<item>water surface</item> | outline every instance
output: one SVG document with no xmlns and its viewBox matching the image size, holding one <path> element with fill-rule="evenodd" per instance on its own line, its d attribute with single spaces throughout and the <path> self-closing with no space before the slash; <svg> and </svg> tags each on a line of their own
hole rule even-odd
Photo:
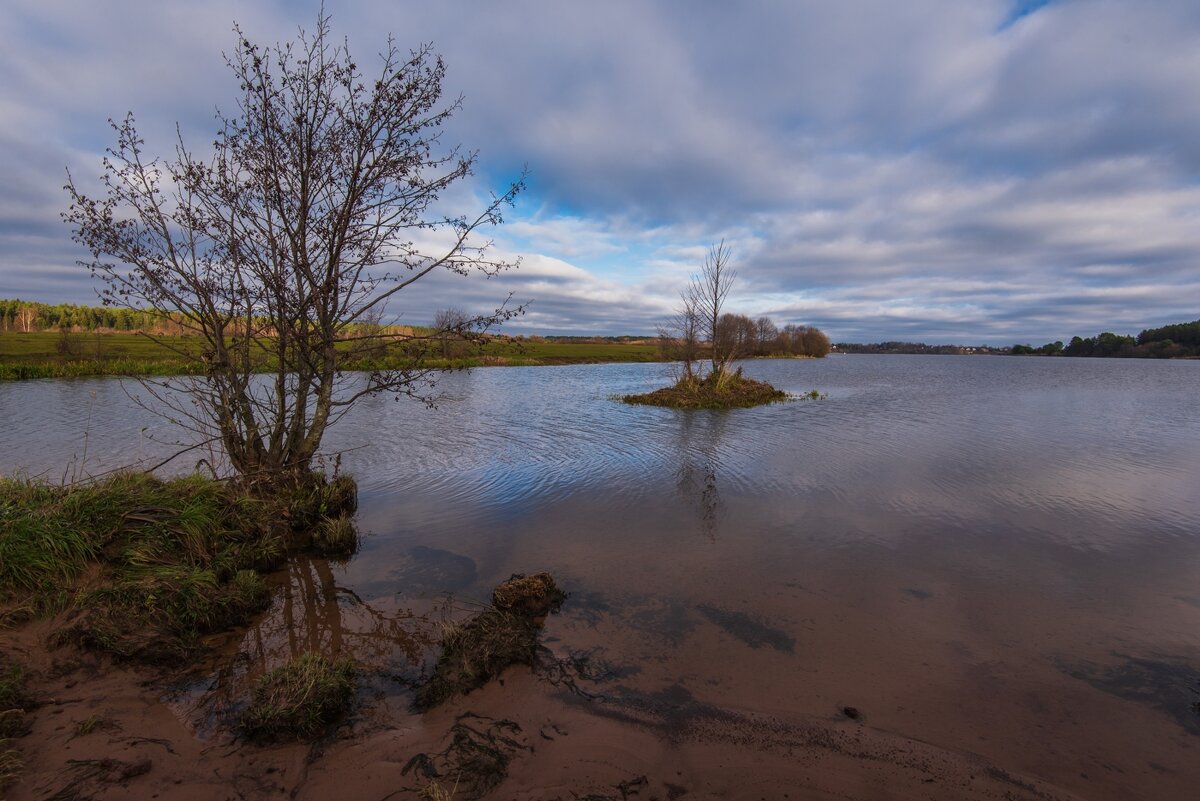
<svg viewBox="0 0 1200 801">
<path fill-rule="evenodd" d="M 559 657 L 584 654 L 607 670 L 597 684 L 607 695 L 683 708 L 693 704 L 792 722 L 835 720 L 853 706 L 865 726 L 967 754 L 1088 798 L 1186 798 L 1200 776 L 1194 752 L 1200 717 L 1200 503 L 1196 491 L 1200 465 L 1200 362 L 866 355 L 747 363 L 746 372 L 796 394 L 816 388 L 829 397 L 728 412 L 685 412 L 620 404 L 610 396 L 653 389 L 668 378 L 663 364 L 486 369 L 444 376 L 438 409 L 381 397 L 362 402 L 325 443 L 359 480 L 363 548 L 347 565 L 301 561 L 276 578 L 277 604 L 237 648 L 253 662 L 312 646 L 346 649 L 379 670 L 375 688 L 392 714 L 403 714 L 406 679 L 418 674 L 431 632 L 414 622 L 467 607 L 512 573 L 551 570 L 573 594 L 562 614 L 548 622 L 547 645 Z M 131 402 L 119 381 L 104 379 L 0 384 L 0 467 L 59 477 L 161 458 L 176 435 L 171 427 Z M 658 735 L 669 742 L 686 724 L 668 715 Z M 669 750 L 661 765 L 683 758 Z"/>
</svg>

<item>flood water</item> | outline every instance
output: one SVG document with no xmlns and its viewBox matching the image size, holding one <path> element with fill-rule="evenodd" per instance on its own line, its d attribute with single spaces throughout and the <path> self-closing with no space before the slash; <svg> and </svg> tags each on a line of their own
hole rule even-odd
<svg viewBox="0 0 1200 801">
<path fill-rule="evenodd" d="M 204 707 L 196 687 L 217 688 L 310 647 L 342 649 L 371 669 L 363 731 L 418 731 L 427 724 L 407 710 L 408 684 L 426 666 L 438 619 L 464 614 L 510 574 L 550 571 L 572 595 L 546 626 L 545 645 L 561 671 L 483 691 L 456 702 L 457 714 L 480 705 L 532 710 L 544 721 L 630 733 L 625 746 L 578 737 L 576 751 L 550 744 L 514 768 L 512 798 L 558 772 L 579 777 L 605 764 L 701 795 L 717 770 L 756 770 L 765 796 L 774 798 L 770 772 L 801 760 L 796 731 L 872 732 L 885 738 L 835 750 L 875 766 L 901 741 L 974 766 L 1019 794 L 1043 781 L 1047 797 L 1174 799 L 1194 797 L 1200 766 L 1200 362 L 866 355 L 749 362 L 745 372 L 798 395 L 814 388 L 828 396 L 730 412 L 680 411 L 623 405 L 611 396 L 653 389 L 668 380 L 664 364 L 484 369 L 444 376 L 438 409 L 383 397 L 363 401 L 326 440 L 359 483 L 362 548 L 347 564 L 299 561 L 275 578 L 276 602 L 258 625 L 227 647 L 228 658 L 173 701 L 204 738 L 220 715 Z M 102 471 L 169 453 L 173 429 L 131 401 L 137 385 L 107 379 L 0 384 L 0 468 L 61 477 Z M 851 776 L 835 788 L 846 798 L 893 797 Z"/>
</svg>

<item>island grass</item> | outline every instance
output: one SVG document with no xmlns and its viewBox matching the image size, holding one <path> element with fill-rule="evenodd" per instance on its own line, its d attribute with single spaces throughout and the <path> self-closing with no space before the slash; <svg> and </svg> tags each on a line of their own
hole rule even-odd
<svg viewBox="0 0 1200 801">
<path fill-rule="evenodd" d="M 701 379 L 685 376 L 674 385 L 643 394 L 627 395 L 621 398 L 626 404 L 649 405 L 682 409 L 719 409 L 746 408 L 790 399 L 788 395 L 767 383 L 746 378 L 739 369 L 735 372 L 722 375 L 714 371 Z"/>
<path fill-rule="evenodd" d="M 261 742 L 295 739 L 310 739 L 323 733 L 345 716 L 352 702 L 356 688 L 354 663 L 347 658 L 331 659 L 319 654 L 309 652 L 294 658 L 284 665 L 267 673 L 257 682 L 251 703 L 242 715 L 240 725 L 243 733 L 250 739 Z"/>
<path fill-rule="evenodd" d="M 20 478 L 0 478 L 0 611 L 9 621 L 62 612 L 61 625 L 54 640 L 144 663 L 177 664 L 198 654 L 202 635 L 242 625 L 270 601 L 261 573 L 277 568 L 291 551 L 313 547 L 311 531 L 328 516 L 341 518 L 353 497 L 353 482 L 332 485 L 315 479 L 304 497 L 291 511 L 275 502 L 253 497 L 227 483 L 194 475 L 165 481 L 140 473 L 122 473 L 84 486 L 58 487 Z M 354 550 L 344 530 L 336 546 L 340 553 Z"/>
</svg>

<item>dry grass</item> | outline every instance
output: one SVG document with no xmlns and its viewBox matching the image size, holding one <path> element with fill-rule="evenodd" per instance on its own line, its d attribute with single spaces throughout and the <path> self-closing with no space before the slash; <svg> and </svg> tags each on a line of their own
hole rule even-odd
<svg viewBox="0 0 1200 801">
<path fill-rule="evenodd" d="M 345 716 L 352 703 L 356 686 L 353 662 L 346 658 L 333 660 L 317 653 L 305 653 L 263 676 L 256 685 L 252 702 L 241 717 L 241 729 L 248 738 L 258 741 L 272 741 L 298 738 L 307 739 L 320 735 Z"/>
<path fill-rule="evenodd" d="M 454 785 L 448 790 L 445 787 L 438 779 L 433 778 L 418 792 L 418 797 L 427 801 L 453 801 L 458 789 L 459 780 L 456 778 Z"/>
</svg>

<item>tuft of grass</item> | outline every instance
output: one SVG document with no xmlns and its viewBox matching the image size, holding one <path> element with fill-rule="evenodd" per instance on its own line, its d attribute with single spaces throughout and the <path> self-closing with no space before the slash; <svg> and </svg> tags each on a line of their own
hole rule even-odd
<svg viewBox="0 0 1200 801">
<path fill-rule="evenodd" d="M 267 673 L 256 684 L 252 701 L 241 717 L 241 729 L 248 738 L 258 741 L 271 741 L 297 738 L 308 739 L 319 735 L 346 715 L 352 703 L 356 687 L 354 663 L 346 658 L 332 660 L 322 655 L 309 652 L 296 657 L 281 667 Z"/>
<path fill-rule="evenodd" d="M 358 532 L 350 516 L 346 515 L 341 515 L 337 517 L 327 518 L 318 523 L 312 535 L 312 548 L 318 553 L 333 557 L 347 557 L 351 555 L 357 550 L 359 542 Z"/>
<path fill-rule="evenodd" d="M 23 669 L 18 665 L 5 663 L 0 656 L 0 741 L 24 734 L 26 725 L 24 715 L 33 708 L 32 700 L 25 690 L 26 675 Z"/>
<path fill-rule="evenodd" d="M 353 478 L 344 474 L 329 480 L 321 473 L 311 473 L 299 480 L 291 494 L 287 514 L 293 531 L 304 531 L 312 529 L 325 519 L 353 515 L 357 508 L 357 485 Z"/>
<path fill-rule="evenodd" d="M 458 789 L 459 779 L 456 779 L 454 785 L 448 790 L 437 778 L 431 778 L 427 784 L 418 792 L 418 798 L 428 801 L 453 801 Z"/>
<path fill-rule="evenodd" d="M 23 763 L 17 750 L 5 747 L 7 740 L 0 739 L 0 790 L 4 789 L 15 779 L 23 767 Z"/>
<path fill-rule="evenodd" d="M 685 376 L 674 385 L 643 394 L 626 395 L 621 399 L 626 403 L 638 405 L 649 405 L 683 409 L 718 409 L 745 408 L 788 400 L 788 394 L 766 383 L 746 378 L 740 368 L 734 373 L 712 373 L 699 380 Z"/>
</svg>

